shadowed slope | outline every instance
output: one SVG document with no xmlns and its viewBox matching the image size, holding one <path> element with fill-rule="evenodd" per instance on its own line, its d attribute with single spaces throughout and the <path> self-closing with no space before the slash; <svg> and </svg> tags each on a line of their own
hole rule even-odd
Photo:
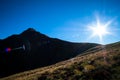
<svg viewBox="0 0 120 80">
<path fill-rule="evenodd" d="M 61 62 L 57 63 L 57 64 L 46 67 L 40 68 L 34 70 L 28 71 L 18 74 L 8 77 L 1 79 L 2 80 L 59 80 L 57 79 L 64 80 L 119 80 L 120 78 L 120 42 L 116 42 L 118 43 L 110 44 L 105 46 L 104 49 L 99 50 L 99 49 L 92 52 L 91 51 L 83 54 L 84 55 L 78 56 L 77 57 Z"/>
<path fill-rule="evenodd" d="M 79 56 L 76 57 L 62 62 L 57 63 L 57 64 L 46 67 L 33 70 L 18 74 L 5 78 L 1 79 L 2 80 L 32 80 L 59 80 L 57 79 L 64 80 L 119 80 L 120 78 L 120 42 L 117 43 L 106 45 L 104 49 L 100 50 L 96 50 L 91 53 L 92 52 L 88 52 L 83 55 Z"/>
</svg>

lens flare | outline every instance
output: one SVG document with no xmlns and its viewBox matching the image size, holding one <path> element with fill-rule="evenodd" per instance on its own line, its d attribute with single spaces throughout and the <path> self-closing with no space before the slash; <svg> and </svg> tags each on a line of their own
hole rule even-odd
<svg viewBox="0 0 120 80">
<path fill-rule="evenodd" d="M 10 48 L 6 48 L 5 51 L 7 52 L 11 52 L 12 49 Z"/>
</svg>

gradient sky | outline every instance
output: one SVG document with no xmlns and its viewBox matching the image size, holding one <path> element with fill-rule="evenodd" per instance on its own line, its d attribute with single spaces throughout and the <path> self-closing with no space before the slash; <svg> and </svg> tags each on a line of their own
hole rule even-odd
<svg viewBox="0 0 120 80">
<path fill-rule="evenodd" d="M 91 39 L 89 39 L 89 37 L 91 34 L 91 32 L 87 30 L 87 26 L 92 23 L 96 21 L 96 15 L 99 16 L 101 22 L 104 23 L 110 20 L 114 19 L 113 23 L 109 26 L 110 32 L 112 32 L 112 35 L 108 35 L 104 36 L 103 40 L 103 44 L 107 44 L 115 42 L 120 41 L 120 36 L 119 38 L 120 32 L 120 0 L 0 0 L 0 39 L 3 39 L 13 34 L 18 34 L 30 27 L 31 27 L 42 33 L 54 38 L 58 38 L 64 40 L 66 40 L 72 42 L 84 42 L 99 43 L 99 41 L 98 37 L 95 37 Z"/>
</svg>

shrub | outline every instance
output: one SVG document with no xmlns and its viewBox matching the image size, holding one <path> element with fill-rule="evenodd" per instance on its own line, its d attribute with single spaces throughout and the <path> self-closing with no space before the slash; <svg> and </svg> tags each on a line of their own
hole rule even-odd
<svg viewBox="0 0 120 80">
<path fill-rule="evenodd" d="M 84 70 L 85 72 L 89 72 L 96 69 L 95 68 L 93 65 L 86 65 L 85 67 L 84 65 Z"/>
<path fill-rule="evenodd" d="M 76 75 L 82 76 L 81 75 L 83 74 L 80 70 L 76 69 L 74 71 L 75 76 Z"/>
</svg>

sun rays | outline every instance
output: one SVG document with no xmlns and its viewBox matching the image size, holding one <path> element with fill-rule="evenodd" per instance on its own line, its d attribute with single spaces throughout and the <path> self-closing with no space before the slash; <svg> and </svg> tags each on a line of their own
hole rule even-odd
<svg viewBox="0 0 120 80">
<path fill-rule="evenodd" d="M 88 28 L 89 31 L 93 33 L 90 35 L 90 38 L 98 37 L 100 43 L 102 44 L 103 42 L 103 38 L 104 36 L 112 34 L 109 30 L 110 29 L 108 29 L 111 24 L 112 24 L 113 20 L 110 20 L 104 23 L 101 23 L 101 22 L 98 16 L 96 18 L 96 23 L 89 25 Z"/>
</svg>

